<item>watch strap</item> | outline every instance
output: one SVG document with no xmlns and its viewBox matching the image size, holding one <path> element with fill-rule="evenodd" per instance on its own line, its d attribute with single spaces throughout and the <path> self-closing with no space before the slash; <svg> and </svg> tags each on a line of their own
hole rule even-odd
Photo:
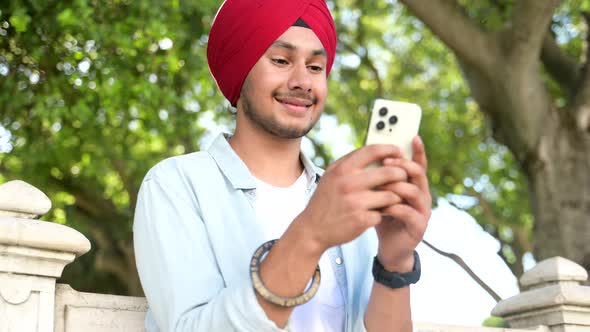
<svg viewBox="0 0 590 332">
<path fill-rule="evenodd" d="M 413 254 L 414 259 L 414 263 L 413 268 L 411 272 L 404 273 L 392 272 L 386 270 L 382 264 L 378 260 L 377 256 L 374 257 L 372 272 L 375 281 L 390 288 L 402 288 L 415 283 L 420 279 L 421 273 L 421 266 L 419 256 L 415 250 Z"/>
</svg>

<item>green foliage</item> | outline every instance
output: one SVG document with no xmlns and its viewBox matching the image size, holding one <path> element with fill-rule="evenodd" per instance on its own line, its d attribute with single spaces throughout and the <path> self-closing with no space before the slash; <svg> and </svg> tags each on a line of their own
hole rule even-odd
<svg viewBox="0 0 590 332">
<path fill-rule="evenodd" d="M 485 119 L 470 95 L 454 56 L 423 24 L 398 3 L 346 1 L 337 3 L 335 14 L 339 36 L 339 56 L 330 87 L 330 100 L 327 111 L 336 115 L 341 122 L 352 127 L 357 147 L 364 141 L 365 128 L 372 101 L 378 97 L 419 103 L 424 111 L 420 132 L 427 148 L 429 159 L 429 177 L 434 200 L 442 196 L 459 208 L 467 210 L 488 232 L 500 240 L 504 249 L 501 254 L 517 275 L 522 269 L 522 254 L 532 250 L 531 238 L 532 220 L 525 180 L 513 157 L 507 149 L 492 140 Z M 509 12 L 511 5 L 509 1 L 503 14 L 486 1 L 477 3 L 469 2 L 468 16 L 481 17 L 482 29 L 497 30 L 501 28 L 501 22 Z"/>
<path fill-rule="evenodd" d="M 509 327 L 508 323 L 503 319 L 499 317 L 493 316 L 491 316 L 484 320 L 483 324 L 481 325 L 485 327 L 489 327 L 508 328 Z"/>
<path fill-rule="evenodd" d="M 0 62 L 3 72 L 0 82 L 0 105 L 0 124 L 11 131 L 13 150 L 0 156 L 1 169 L 6 179 L 20 178 L 42 188 L 52 199 L 55 208 L 44 218 L 67 224 L 80 230 L 91 238 L 94 249 L 78 263 L 94 273 L 87 274 L 74 265 L 65 271 L 65 281 L 81 289 L 121 293 L 140 293 L 135 275 L 132 252 L 131 218 L 140 181 L 150 167 L 166 156 L 197 150 L 204 129 L 198 123 L 200 113 L 217 110 L 222 103 L 213 81 L 209 79 L 205 56 L 206 34 L 218 1 L 200 2 L 109 1 L 103 2 L 77 0 L 44 2 L 14 1 L 1 11 Z M 78 275 L 69 271 L 79 269 Z"/>
<path fill-rule="evenodd" d="M 208 70 L 205 53 L 208 29 L 221 0 L 186 1 L 114 0 L 27 1 L 14 0 L 0 8 L 0 124 L 11 132 L 10 147 L 0 147 L 9 153 L 0 154 L 0 182 L 18 178 L 38 186 L 51 197 L 55 207 L 44 219 L 67 224 L 81 231 L 92 240 L 93 250 L 64 271 L 64 281 L 81 290 L 140 295 L 132 249 L 132 215 L 141 179 L 152 165 L 166 157 L 198 150 L 206 131 L 206 118 L 228 125 L 232 120 Z M 424 113 L 421 132 L 429 154 L 429 176 L 434 199 L 443 197 L 472 214 L 484 228 L 502 242 L 504 259 L 517 271 L 523 253 L 529 251 L 533 224 L 524 178 L 508 150 L 491 140 L 485 119 L 472 99 L 452 53 L 397 1 L 330 1 L 339 31 L 338 56 L 329 85 L 330 93 L 325 113 L 335 116 L 341 124 L 350 126 L 356 147 L 363 141 L 372 101 L 378 97 L 415 102 L 422 106 Z M 590 6 L 590 1 L 565 1 L 556 14 L 552 28 L 569 54 L 583 56 L 581 10 Z M 481 23 L 482 30 L 499 31 L 510 14 L 514 1 L 500 1 L 502 7 L 493 6 L 490 1 L 458 1 L 466 6 L 466 14 Z M 331 148 L 314 139 L 318 134 L 317 130 L 310 135 L 314 140 L 317 160 L 324 165 L 333 160 Z M 563 93 L 554 83 L 552 91 L 557 100 Z"/>
<path fill-rule="evenodd" d="M 21 33 L 26 32 L 28 26 L 31 21 L 31 17 L 27 14 L 25 10 L 21 8 L 20 8 L 14 12 L 11 18 L 12 25 L 13 25 L 15 30 L 17 33 Z"/>
</svg>

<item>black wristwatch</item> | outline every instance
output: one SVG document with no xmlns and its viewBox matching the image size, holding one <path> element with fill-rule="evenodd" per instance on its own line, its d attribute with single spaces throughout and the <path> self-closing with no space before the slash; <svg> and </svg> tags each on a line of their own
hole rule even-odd
<svg viewBox="0 0 590 332">
<path fill-rule="evenodd" d="M 390 288 L 402 288 L 415 283 L 420 279 L 421 274 L 421 270 L 420 261 L 418 253 L 415 250 L 413 254 L 414 262 L 413 271 L 405 273 L 390 272 L 386 270 L 382 264 L 381 264 L 378 259 L 376 255 L 374 259 L 372 271 L 375 281 L 386 286 Z"/>
</svg>

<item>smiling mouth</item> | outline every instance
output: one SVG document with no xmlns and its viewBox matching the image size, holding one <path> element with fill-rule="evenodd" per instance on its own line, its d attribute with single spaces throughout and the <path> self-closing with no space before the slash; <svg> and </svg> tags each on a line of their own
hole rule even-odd
<svg viewBox="0 0 590 332">
<path fill-rule="evenodd" d="M 314 102 L 308 99 L 292 97 L 286 97 L 282 98 L 277 96 L 276 100 L 283 104 L 298 107 L 303 107 L 307 108 L 313 106 Z"/>
</svg>

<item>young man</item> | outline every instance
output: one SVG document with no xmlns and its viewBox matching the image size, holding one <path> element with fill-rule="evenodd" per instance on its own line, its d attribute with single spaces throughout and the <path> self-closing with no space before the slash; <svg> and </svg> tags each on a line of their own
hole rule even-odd
<svg viewBox="0 0 590 332">
<path fill-rule="evenodd" d="M 207 150 L 165 160 L 151 169 L 142 183 L 134 223 L 135 245 L 139 275 L 150 307 L 146 320 L 147 331 L 411 331 L 409 284 L 419 278 L 419 266 L 414 249 L 421 240 L 430 216 L 431 201 L 426 175 L 426 158 L 424 148 L 418 137 L 413 142 L 414 156 L 412 161 L 402 159 L 400 150 L 395 146 L 375 145 L 361 148 L 335 162 L 324 172 L 313 165 L 300 151 L 301 138 L 315 125 L 323 110 L 327 94 L 327 77 L 335 57 L 336 35 L 332 18 L 324 0 L 226 0 L 216 17 L 209 37 L 208 56 L 210 69 L 222 92 L 237 109 L 235 134 L 218 136 Z M 375 161 L 381 162 L 382 167 L 366 168 Z"/>
</svg>

